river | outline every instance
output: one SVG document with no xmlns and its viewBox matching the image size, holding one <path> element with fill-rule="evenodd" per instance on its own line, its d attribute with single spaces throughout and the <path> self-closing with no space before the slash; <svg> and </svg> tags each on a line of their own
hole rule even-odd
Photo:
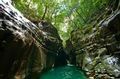
<svg viewBox="0 0 120 79">
<path fill-rule="evenodd" d="M 87 79 L 87 78 L 83 72 L 83 71 L 76 67 L 71 65 L 68 65 L 66 66 L 54 68 L 48 71 L 43 73 L 39 78 L 40 79 Z"/>
</svg>

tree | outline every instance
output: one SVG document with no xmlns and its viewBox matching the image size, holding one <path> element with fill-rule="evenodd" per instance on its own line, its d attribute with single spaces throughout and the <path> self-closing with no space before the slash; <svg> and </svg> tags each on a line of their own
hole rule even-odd
<svg viewBox="0 0 120 79">
<path fill-rule="evenodd" d="M 47 20 L 47 21 L 52 23 L 58 30 L 60 35 L 63 40 L 67 40 L 69 37 L 70 32 L 75 29 L 78 28 L 83 28 L 84 26 L 84 25 L 88 24 L 89 21 L 90 23 L 91 17 L 95 12 L 100 11 L 103 9 L 108 2 L 110 0 L 13 0 L 13 3 L 17 9 L 18 8 L 24 15 L 24 16 L 31 20 L 39 21 L 42 20 Z"/>
</svg>

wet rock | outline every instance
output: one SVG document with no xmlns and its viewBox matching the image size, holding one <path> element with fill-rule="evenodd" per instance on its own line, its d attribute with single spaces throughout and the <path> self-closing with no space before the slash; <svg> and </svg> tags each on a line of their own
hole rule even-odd
<svg viewBox="0 0 120 79">
<path fill-rule="evenodd" d="M 56 29 L 51 24 L 46 22 L 42 22 L 41 26 L 46 28 L 42 28 L 42 29 L 31 22 L 27 19 L 17 10 L 9 3 L 6 4 L 6 1 L 1 0 L 0 3 L 0 65 L 0 79 L 11 79 L 16 78 L 23 79 L 25 78 L 30 79 L 36 79 L 38 74 L 39 74 L 44 70 L 51 68 L 55 65 L 57 66 L 66 64 L 66 55 L 62 46 L 62 42 L 60 38 Z"/>
<path fill-rule="evenodd" d="M 38 22 L 40 23 L 38 24 L 40 28 L 41 31 L 42 29 L 42 34 L 41 32 L 40 36 L 42 39 L 44 44 L 42 45 L 48 50 L 52 52 L 50 53 L 53 53 L 55 57 L 55 62 L 54 66 L 60 66 L 68 64 L 67 63 L 67 59 L 66 61 L 67 57 L 67 54 L 66 54 L 62 45 L 62 40 L 61 40 L 57 30 L 52 24 L 46 21 L 40 21 L 42 22 Z"/>
<path fill-rule="evenodd" d="M 116 33 L 120 31 L 120 21 L 119 23 L 120 19 L 120 11 L 116 12 L 118 13 L 112 14 L 108 17 L 110 18 L 108 18 L 102 23 L 103 29 L 105 27 L 109 29 L 111 32 Z"/>
<path fill-rule="evenodd" d="M 72 32 L 71 35 L 70 39 L 69 39 L 72 45 L 75 50 L 71 52 L 76 54 L 76 65 L 84 69 L 87 73 L 90 78 L 91 79 L 115 79 L 120 78 L 120 59 L 120 39 L 119 41 L 120 35 L 120 10 L 118 9 L 112 13 L 108 15 L 107 14 L 107 18 L 101 20 L 99 24 L 94 27 L 93 27 L 92 31 L 85 33 L 87 34 L 82 34 L 80 29 L 78 29 Z M 83 29 L 83 32 L 87 30 Z M 88 29 L 87 26 L 86 29 Z M 81 52 L 82 50 L 82 54 Z"/>
</svg>

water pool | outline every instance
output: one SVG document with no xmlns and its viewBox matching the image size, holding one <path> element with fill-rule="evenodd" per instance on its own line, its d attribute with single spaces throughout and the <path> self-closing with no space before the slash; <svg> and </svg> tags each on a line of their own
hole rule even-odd
<svg viewBox="0 0 120 79">
<path fill-rule="evenodd" d="M 79 69 L 74 66 L 70 66 L 68 65 L 66 66 L 54 68 L 48 71 L 43 73 L 40 77 L 39 79 L 87 79 L 82 70 Z"/>
</svg>

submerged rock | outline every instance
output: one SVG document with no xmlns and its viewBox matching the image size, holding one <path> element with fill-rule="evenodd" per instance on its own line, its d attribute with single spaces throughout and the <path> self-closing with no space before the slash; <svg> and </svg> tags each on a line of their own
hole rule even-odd
<svg viewBox="0 0 120 79">
<path fill-rule="evenodd" d="M 0 79 L 12 79 L 14 78 L 19 79 L 17 78 L 22 79 L 26 78 L 29 79 L 36 79 L 38 74 L 44 70 L 52 67 L 55 65 L 57 66 L 66 64 L 66 55 L 64 51 L 62 46 L 62 42 L 58 34 L 56 29 L 51 25 L 49 26 L 43 24 L 39 24 L 43 27 L 47 27 L 44 29 L 42 29 L 38 26 L 37 26 L 24 17 L 19 11 L 14 8 L 11 4 L 6 1 L 0 0 Z M 53 33 L 53 30 L 55 30 L 55 33 Z M 51 28 L 48 30 L 49 27 L 53 27 Z"/>
</svg>

